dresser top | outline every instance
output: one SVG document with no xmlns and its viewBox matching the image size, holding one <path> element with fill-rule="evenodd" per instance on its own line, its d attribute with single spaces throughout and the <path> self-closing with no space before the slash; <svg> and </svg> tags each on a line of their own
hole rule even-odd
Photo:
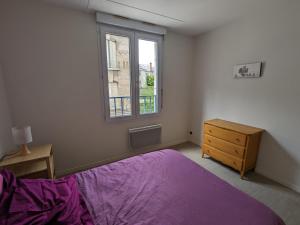
<svg viewBox="0 0 300 225">
<path fill-rule="evenodd" d="M 212 125 L 226 129 L 235 131 L 241 133 L 249 135 L 265 131 L 263 129 L 250 126 L 237 123 L 224 120 L 218 119 L 211 119 L 213 120 L 208 120 L 203 123 Z"/>
</svg>

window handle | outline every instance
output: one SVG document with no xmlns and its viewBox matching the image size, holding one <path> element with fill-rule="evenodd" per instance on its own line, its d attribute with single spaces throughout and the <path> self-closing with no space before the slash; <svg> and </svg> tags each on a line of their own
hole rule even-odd
<svg viewBox="0 0 300 225">
<path fill-rule="evenodd" d="M 161 100 L 160 98 L 161 104 L 161 110 L 163 107 L 163 89 L 161 89 Z"/>
</svg>

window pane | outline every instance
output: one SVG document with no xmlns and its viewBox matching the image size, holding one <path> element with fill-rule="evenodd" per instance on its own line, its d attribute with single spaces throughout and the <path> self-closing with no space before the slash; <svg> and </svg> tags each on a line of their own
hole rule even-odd
<svg viewBox="0 0 300 225">
<path fill-rule="evenodd" d="M 129 54 L 130 56 L 129 47 L 129 38 L 127 37 L 109 34 L 106 34 L 106 51 L 107 57 L 108 77 L 109 99 L 110 118 L 126 116 L 132 115 L 131 98 L 131 86 L 130 65 Z"/>
<path fill-rule="evenodd" d="M 158 112 L 158 91 L 157 82 L 158 78 L 157 73 L 157 44 L 156 42 L 139 39 L 138 43 L 139 53 L 139 104 L 140 114 L 154 113 Z"/>
</svg>

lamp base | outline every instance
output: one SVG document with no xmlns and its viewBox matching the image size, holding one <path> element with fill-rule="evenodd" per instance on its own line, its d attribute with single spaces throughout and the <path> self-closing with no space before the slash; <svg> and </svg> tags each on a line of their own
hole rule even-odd
<svg viewBox="0 0 300 225">
<path fill-rule="evenodd" d="M 27 145 L 26 144 L 22 144 L 20 147 L 20 155 L 24 155 L 22 156 L 30 154 L 31 153 L 30 150 L 29 150 Z"/>
</svg>

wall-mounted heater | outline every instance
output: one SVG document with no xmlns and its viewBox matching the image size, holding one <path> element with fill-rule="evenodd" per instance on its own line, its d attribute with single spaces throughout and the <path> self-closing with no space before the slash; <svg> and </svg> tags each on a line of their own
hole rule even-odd
<svg viewBox="0 0 300 225">
<path fill-rule="evenodd" d="M 144 148 L 150 146 L 157 145 L 161 143 L 161 134 L 162 128 L 160 124 L 156 124 L 158 125 L 151 125 L 137 128 L 133 128 L 129 129 L 129 143 L 131 148 L 135 150 Z"/>
</svg>

